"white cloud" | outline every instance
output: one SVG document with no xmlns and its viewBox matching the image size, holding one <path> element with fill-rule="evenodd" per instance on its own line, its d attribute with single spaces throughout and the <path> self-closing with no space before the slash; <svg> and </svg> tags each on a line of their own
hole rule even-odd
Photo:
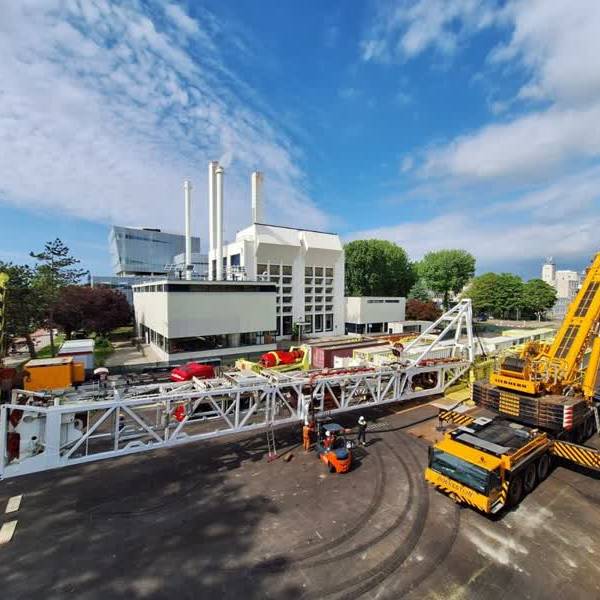
<svg viewBox="0 0 600 600">
<path fill-rule="evenodd" d="M 492 219 L 481 221 L 469 213 L 449 213 L 424 221 L 404 223 L 399 225 L 360 231 L 350 235 L 348 239 L 363 239 L 374 238 L 387 239 L 397 243 L 407 250 L 412 259 L 420 259 L 426 252 L 449 248 L 463 248 L 473 253 L 479 261 L 485 264 L 513 261 L 517 262 L 527 258 L 541 257 L 551 254 L 563 257 L 575 257 L 588 256 L 597 251 L 597 232 L 600 227 L 600 216 L 596 215 L 590 218 L 583 216 L 577 219 L 571 219 L 553 223 L 533 223 L 502 226 L 497 221 Z"/>
<path fill-rule="evenodd" d="M 219 24 L 207 13 L 202 23 L 192 19 L 179 6 L 167 5 L 168 21 L 154 22 L 137 0 L 116 4 L 107 0 L 84 1 L 25 0 L 3 4 L 0 37 L 0 201 L 42 211 L 63 211 L 95 221 L 162 226 L 166 229 L 181 229 L 180 199 L 183 178 L 190 177 L 194 183 L 197 226 L 206 231 L 205 186 L 208 160 L 219 156 L 227 159 L 226 190 L 227 235 L 247 223 L 250 215 L 249 172 L 258 165 L 265 173 L 274 197 L 266 197 L 268 216 L 275 221 L 293 223 L 318 228 L 327 227 L 328 217 L 306 197 L 304 175 L 298 164 L 299 152 L 271 118 L 259 95 L 227 67 L 212 38 Z"/>
<path fill-rule="evenodd" d="M 502 14 L 503 21 L 513 27 L 509 43 L 496 47 L 490 56 L 491 65 L 509 61 L 522 67 L 530 76 L 517 94 L 517 99 L 552 102 L 549 107 L 520 116 L 504 123 L 488 125 L 472 133 L 460 137 L 441 147 L 432 149 L 428 154 L 423 173 L 428 176 L 449 175 L 472 179 L 489 178 L 516 178 L 533 181 L 551 176 L 582 161 L 600 158 L 600 71 L 597 58 L 600 54 L 600 3 L 595 0 L 583 0 L 574 3 L 567 0 L 512 2 Z"/>
<path fill-rule="evenodd" d="M 461 40 L 473 32 L 488 26 L 497 18 L 496 0 L 401 0 L 380 2 L 375 12 L 374 18 L 361 44 L 361 52 L 363 60 L 384 62 L 396 60 L 407 60 L 430 48 L 434 49 L 444 54 L 452 54 Z"/>
<path fill-rule="evenodd" d="M 475 179 L 500 177 L 535 179 L 546 176 L 558 167 L 573 161 L 594 157 L 600 154 L 600 104 L 583 109 L 564 109 L 552 108 L 516 119 L 509 123 L 489 125 L 471 134 L 458 138 L 447 145 L 430 151 L 426 160 L 423 171 L 426 176 L 451 175 Z"/>
</svg>

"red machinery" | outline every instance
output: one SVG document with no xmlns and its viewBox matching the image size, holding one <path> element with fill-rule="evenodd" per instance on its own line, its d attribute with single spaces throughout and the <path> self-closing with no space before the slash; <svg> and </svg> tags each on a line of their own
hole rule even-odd
<svg viewBox="0 0 600 600">
<path fill-rule="evenodd" d="M 304 356 L 304 350 L 283 351 L 279 350 L 277 351 L 273 351 L 263 354 L 260 359 L 260 364 L 262 367 L 269 368 L 275 367 L 281 365 L 290 365 L 301 361 Z"/>
<path fill-rule="evenodd" d="M 194 362 L 191 362 L 175 368 L 171 371 L 170 380 L 176 382 L 189 381 L 194 377 L 201 379 L 206 379 L 215 377 L 214 367 L 210 365 L 207 365 Z"/>
</svg>

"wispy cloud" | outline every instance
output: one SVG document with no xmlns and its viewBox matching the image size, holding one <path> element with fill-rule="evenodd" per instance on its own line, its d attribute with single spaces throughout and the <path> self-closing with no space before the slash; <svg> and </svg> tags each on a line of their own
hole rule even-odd
<svg viewBox="0 0 600 600">
<path fill-rule="evenodd" d="M 265 102 L 225 59 L 219 45 L 228 27 L 199 7 L 189 14 L 179 4 L 156 2 L 93 0 L 63 2 L 58 0 L 22 0 L 3 4 L 0 35 L 0 201 L 44 211 L 60 210 L 95 221 L 161 225 L 179 229 L 182 220 L 178 210 L 183 177 L 190 177 L 195 183 L 198 223 L 205 223 L 205 185 L 208 159 L 219 158 L 227 165 L 226 213 L 230 231 L 247 223 L 249 216 L 249 172 L 257 166 L 267 173 L 268 216 L 276 221 L 326 228 L 329 218 L 309 200 L 299 151 L 270 113 Z"/>
<path fill-rule="evenodd" d="M 400 0 L 398 1 L 379 1 L 373 19 L 361 43 L 361 54 L 364 61 L 385 62 L 408 60 L 429 49 L 433 49 L 446 56 L 454 53 L 460 41 L 472 33 L 486 27 L 498 17 L 496 0 Z"/>
</svg>

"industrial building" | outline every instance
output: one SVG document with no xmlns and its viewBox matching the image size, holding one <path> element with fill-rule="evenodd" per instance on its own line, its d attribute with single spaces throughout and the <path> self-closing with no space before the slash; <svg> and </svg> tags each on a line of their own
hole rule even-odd
<svg viewBox="0 0 600 600">
<path fill-rule="evenodd" d="M 252 282 L 246 281 L 228 282 L 187 281 L 164 279 L 155 282 L 133 285 L 134 305 L 138 333 L 162 361 L 202 358 L 268 351 L 276 348 L 275 326 L 276 287 L 268 282 Z"/>
<path fill-rule="evenodd" d="M 393 333 L 388 324 L 403 322 L 405 318 L 406 299 L 402 297 L 345 297 L 345 329 L 347 333 L 357 333 L 361 334 L 376 333 Z"/>
<path fill-rule="evenodd" d="M 262 174 L 256 171 L 252 175 L 252 224 L 237 233 L 234 241 L 223 245 L 223 216 L 224 170 L 217 162 L 210 162 L 209 170 L 209 280 L 259 280 L 268 281 L 277 287 L 276 312 L 276 331 L 279 336 L 290 337 L 295 328 L 302 328 L 302 333 L 316 337 L 344 334 L 344 254 L 342 242 L 337 234 L 266 224 L 262 222 Z"/>
</svg>

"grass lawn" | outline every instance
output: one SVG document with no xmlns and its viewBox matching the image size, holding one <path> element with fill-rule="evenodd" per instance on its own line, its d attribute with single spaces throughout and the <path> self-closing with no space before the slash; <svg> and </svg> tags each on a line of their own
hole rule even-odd
<svg viewBox="0 0 600 600">
<path fill-rule="evenodd" d="M 51 349 L 51 345 L 46 345 L 48 346 L 43 347 L 37 351 L 37 358 L 52 358 Z M 59 334 L 54 337 L 54 342 L 55 350 L 57 353 L 65 339 L 65 334 Z"/>
<path fill-rule="evenodd" d="M 94 350 L 95 366 L 98 367 L 105 365 L 106 358 L 114 352 L 114 347 L 110 341 L 105 338 L 98 339 L 97 337 L 97 341 Z"/>
</svg>

